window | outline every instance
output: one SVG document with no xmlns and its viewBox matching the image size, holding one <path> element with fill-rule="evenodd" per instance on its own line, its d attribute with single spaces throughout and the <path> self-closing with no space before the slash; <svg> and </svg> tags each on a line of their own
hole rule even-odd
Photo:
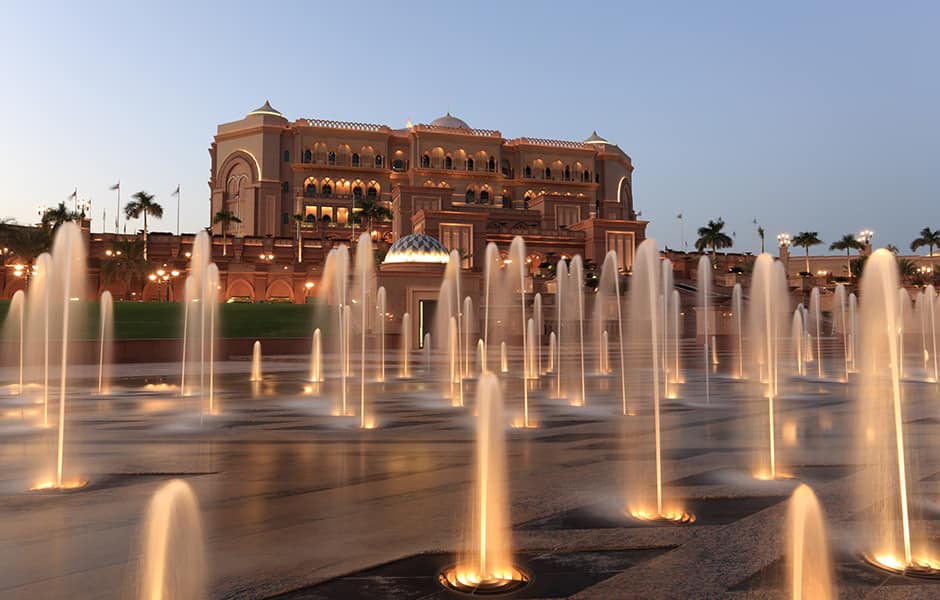
<svg viewBox="0 0 940 600">
<path fill-rule="evenodd" d="M 595 183 L 600 183 L 600 181 L 599 174 L 596 174 L 595 172 Z"/>
<path fill-rule="evenodd" d="M 469 171 L 473 171 L 474 169 L 474 162 L 472 158 L 468 158 L 467 161 L 467 170 Z"/>
<path fill-rule="evenodd" d="M 289 215 L 287 212 L 283 212 L 281 218 L 282 225 L 287 225 L 289 222 Z"/>
<path fill-rule="evenodd" d="M 304 193 L 305 196 L 312 196 L 316 195 L 316 187 L 315 183 L 311 182 L 307 182 L 305 186 Z"/>
<path fill-rule="evenodd" d="M 376 155 L 375 159 L 374 164 L 376 168 L 381 168 L 383 163 L 383 159 L 381 155 Z"/>
<path fill-rule="evenodd" d="M 338 207 L 336 210 L 336 223 L 344 225 L 348 223 L 349 219 L 349 209 L 345 207 Z"/>
<path fill-rule="evenodd" d="M 472 225 L 460 224 L 440 224 L 440 241 L 448 251 L 457 250 L 461 257 L 461 268 L 472 268 L 472 244 L 473 230 Z"/>
<path fill-rule="evenodd" d="M 283 154 L 283 161 L 286 162 L 290 163 L 290 152 L 287 150 L 285 150 Z"/>
<path fill-rule="evenodd" d="M 524 176 L 527 178 L 531 178 L 532 176 L 532 171 L 531 167 L 527 165 L 525 168 L 524 172 Z"/>
<path fill-rule="evenodd" d="M 285 193 L 289 193 L 289 183 L 288 181 L 284 181 L 283 183 L 282 181 L 282 192 Z"/>
<path fill-rule="evenodd" d="M 618 268 L 625 271 L 631 270 L 634 251 L 634 234 L 630 232 L 617 232 L 609 231 L 606 235 L 606 246 L 608 251 L 613 250 L 617 253 Z"/>
<path fill-rule="evenodd" d="M 403 169 L 403 160 L 401 159 L 394 159 L 393 162 L 393 170 L 398 171 L 402 171 Z"/>
<path fill-rule="evenodd" d="M 581 220 L 580 217 L 580 207 L 576 206 L 556 206 L 556 224 L 558 228 L 565 228 Z"/>
<path fill-rule="evenodd" d="M 524 198 L 524 208 L 527 209 L 529 208 L 530 198 L 531 197 L 527 196 L 525 197 Z"/>
<path fill-rule="evenodd" d="M 336 157 L 335 152 L 331 151 L 327 154 L 327 162 L 332 165 L 336 163 Z"/>
<path fill-rule="evenodd" d="M 353 153 L 352 155 L 351 162 L 352 166 L 356 167 L 360 166 L 360 158 L 358 153 Z"/>
<path fill-rule="evenodd" d="M 445 159 L 444 163 L 445 169 L 451 170 L 453 166 L 453 162 L 451 156 L 446 156 Z"/>
<path fill-rule="evenodd" d="M 495 158 L 491 156 L 488 162 L 488 171 L 491 172 L 495 172 Z"/>
<path fill-rule="evenodd" d="M 551 179 L 552 174 L 551 173 L 551 169 L 547 167 L 544 170 L 544 178 L 547 179 Z"/>
<path fill-rule="evenodd" d="M 377 189 L 374 187 L 369 187 L 367 191 L 367 197 L 371 200 L 373 200 L 377 198 Z"/>
<path fill-rule="evenodd" d="M 360 186 L 355 186 L 353 189 L 353 195 L 356 200 L 361 199 L 362 195 L 362 190 Z"/>
<path fill-rule="evenodd" d="M 330 196 L 332 192 L 332 188 L 330 184 L 323 184 L 322 188 L 321 189 L 321 194 L 324 196 Z"/>
<path fill-rule="evenodd" d="M 475 200 L 475 194 L 474 190 L 470 189 L 468 189 L 465 194 L 465 201 L 468 203 L 473 203 Z"/>
<path fill-rule="evenodd" d="M 568 181 L 569 180 L 571 179 L 570 172 L 570 168 L 567 166 L 565 166 L 564 173 L 564 180 Z"/>
<path fill-rule="evenodd" d="M 489 192 L 488 190 L 482 190 L 480 194 L 480 199 L 481 203 L 486 203 L 488 202 L 490 197 Z"/>
<path fill-rule="evenodd" d="M 333 207 L 324 206 L 320 208 L 321 221 L 329 223 L 333 221 Z"/>
<path fill-rule="evenodd" d="M 425 154 L 423 154 L 421 162 L 422 168 L 429 168 L 430 166 L 430 159 L 429 155 Z"/>
<path fill-rule="evenodd" d="M 307 223 L 312 223 L 316 221 L 317 215 L 317 206 L 313 205 L 306 205 L 304 208 L 304 221 Z"/>
<path fill-rule="evenodd" d="M 303 162 L 306 163 L 311 163 L 312 161 L 312 153 L 309 149 L 304 151 L 303 158 Z"/>
</svg>

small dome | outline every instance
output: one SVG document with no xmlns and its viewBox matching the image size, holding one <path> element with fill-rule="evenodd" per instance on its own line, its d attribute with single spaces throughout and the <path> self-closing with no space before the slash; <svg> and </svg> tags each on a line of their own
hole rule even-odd
<svg viewBox="0 0 940 600">
<path fill-rule="evenodd" d="M 595 130 L 587 139 L 585 139 L 583 143 L 588 144 L 610 144 L 607 140 L 599 136 Z"/>
<path fill-rule="evenodd" d="M 449 254 L 445 247 L 436 239 L 426 234 L 411 234 L 400 238 L 391 245 L 382 264 L 409 263 L 432 263 L 445 264 L 449 262 Z"/>
<path fill-rule="evenodd" d="M 448 112 L 443 116 L 433 120 L 430 125 L 434 126 L 451 128 L 456 129 L 471 129 L 469 125 L 465 121 L 453 116 Z"/>
<path fill-rule="evenodd" d="M 280 117 L 284 117 L 280 112 L 275 109 L 270 105 L 269 101 L 266 100 L 264 105 L 248 113 L 248 116 L 260 114 L 263 115 L 271 115 Z"/>
</svg>

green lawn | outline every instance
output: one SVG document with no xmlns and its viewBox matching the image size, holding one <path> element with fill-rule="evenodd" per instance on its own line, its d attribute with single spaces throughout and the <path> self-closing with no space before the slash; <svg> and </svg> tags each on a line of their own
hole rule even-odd
<svg viewBox="0 0 940 600">
<path fill-rule="evenodd" d="M 286 304 L 219 304 L 219 314 L 222 338 L 307 338 L 313 330 L 315 319 L 326 334 L 326 327 L 331 322 L 323 308 L 315 304 L 306 305 Z M 181 303 L 133 302 L 114 302 L 115 339 L 144 339 L 177 338 L 181 336 L 183 311 Z M 97 338 L 99 306 L 97 302 L 82 304 L 82 308 L 86 313 L 86 338 Z M 0 321 L 5 320 L 9 307 L 9 301 L 0 301 Z"/>
</svg>

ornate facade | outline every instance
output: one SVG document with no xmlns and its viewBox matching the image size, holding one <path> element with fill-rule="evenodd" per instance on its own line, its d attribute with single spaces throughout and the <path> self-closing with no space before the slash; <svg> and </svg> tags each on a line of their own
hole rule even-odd
<svg viewBox="0 0 940 600">
<path fill-rule="evenodd" d="M 505 140 L 498 130 L 474 129 L 450 113 L 427 124 L 413 124 L 397 130 L 386 125 L 306 119 L 290 121 L 267 103 L 240 120 L 220 125 L 209 151 L 211 158 L 211 216 L 226 208 L 242 221 L 229 229 L 235 237 L 296 237 L 301 240 L 348 239 L 358 200 L 379 202 L 394 214 L 391 223 L 372 223 L 373 234 L 390 242 L 412 232 L 429 234 L 466 257 L 464 267 L 473 269 L 487 242 L 507 243 L 515 235 L 523 235 L 535 255 L 580 253 L 590 260 L 600 260 L 609 248 L 618 250 L 625 271 L 631 268 L 634 248 L 644 236 L 646 222 L 637 220 L 633 206 L 631 158 L 618 147 L 594 133 L 581 143 L 528 137 Z"/>
</svg>

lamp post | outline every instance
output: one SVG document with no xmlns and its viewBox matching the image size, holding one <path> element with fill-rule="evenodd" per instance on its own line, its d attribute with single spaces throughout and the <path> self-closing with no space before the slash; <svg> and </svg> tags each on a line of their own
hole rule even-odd
<svg viewBox="0 0 940 600">
<path fill-rule="evenodd" d="M 860 231 L 857 237 L 857 241 L 861 244 L 866 255 L 871 254 L 871 242 L 875 232 L 869 229 L 865 229 Z"/>
<path fill-rule="evenodd" d="M 162 301 L 169 302 L 169 281 L 176 278 L 180 275 L 180 271 L 174 269 L 169 271 L 163 268 L 161 268 L 148 275 L 148 279 L 152 282 L 156 283 L 158 287 L 158 301 Z M 165 289 L 161 292 L 161 286 Z"/>
<path fill-rule="evenodd" d="M 305 293 L 305 304 L 310 302 L 309 301 L 309 296 L 311 291 L 315 284 L 311 281 L 307 281 L 304 283 Z"/>
</svg>

